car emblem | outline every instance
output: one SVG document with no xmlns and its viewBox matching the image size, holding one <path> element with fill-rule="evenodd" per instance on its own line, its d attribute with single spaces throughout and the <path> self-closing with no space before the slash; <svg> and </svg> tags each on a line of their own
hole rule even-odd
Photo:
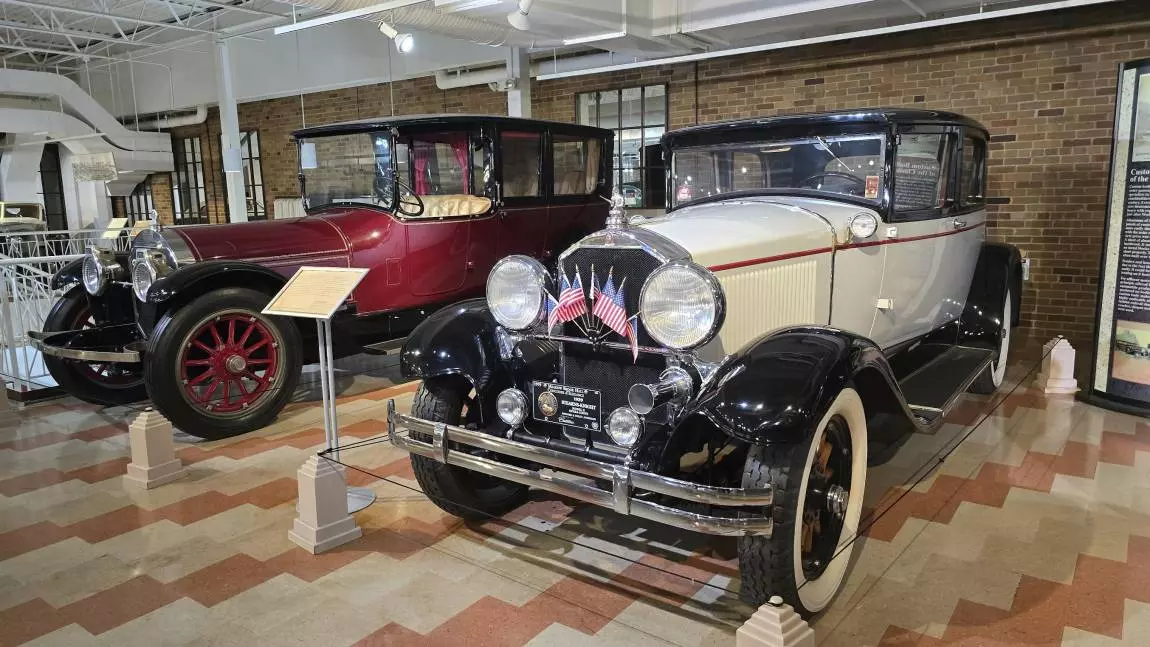
<svg viewBox="0 0 1150 647">
<path fill-rule="evenodd" d="M 544 417 L 554 417 L 558 412 L 559 404 L 556 396 L 551 391 L 543 391 L 538 398 L 538 404 L 540 411 Z"/>
</svg>

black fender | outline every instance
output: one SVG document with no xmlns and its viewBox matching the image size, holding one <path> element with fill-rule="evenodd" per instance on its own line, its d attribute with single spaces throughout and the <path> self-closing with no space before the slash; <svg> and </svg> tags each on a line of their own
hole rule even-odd
<svg viewBox="0 0 1150 647">
<path fill-rule="evenodd" d="M 72 285 L 79 284 L 82 280 L 82 268 L 83 258 L 78 258 L 67 263 L 56 272 L 51 281 L 50 286 L 52 290 L 60 290 Z"/>
<path fill-rule="evenodd" d="M 984 242 L 976 266 L 961 319 L 960 332 L 960 343 L 983 345 L 992 348 L 998 348 L 1005 289 L 1009 288 L 1011 292 L 1013 317 L 1010 323 L 1013 328 L 1019 324 L 1022 286 L 1022 258 L 1017 246 L 995 242 Z"/>
<path fill-rule="evenodd" d="M 404 376 L 423 380 L 451 375 L 464 377 L 481 394 L 487 394 L 497 386 L 509 386 L 512 382 L 511 364 L 501 359 L 497 337 L 498 325 L 488 309 L 485 298 L 477 298 L 463 301 L 438 310 L 418 325 L 407 338 L 401 350 L 401 371 Z"/>
<path fill-rule="evenodd" d="M 847 331 L 825 327 L 799 326 L 773 331 L 753 341 L 723 363 L 699 395 L 688 408 L 684 415 L 700 414 L 729 436 L 751 444 L 787 443 L 799 441 L 810 436 L 839 393 L 850 384 L 860 393 L 869 421 L 880 416 L 891 416 L 880 429 L 868 430 L 872 441 L 885 441 L 875 434 L 898 436 L 913 429 L 913 419 L 882 350 L 869 339 Z"/>
<path fill-rule="evenodd" d="M 236 286 L 249 287 L 275 294 L 288 281 L 286 277 L 267 267 L 251 262 L 232 260 L 211 260 L 196 263 L 180 268 L 168 275 L 156 280 L 148 290 L 147 302 L 151 304 L 162 304 L 188 300 L 213 289 L 226 286 Z"/>
</svg>

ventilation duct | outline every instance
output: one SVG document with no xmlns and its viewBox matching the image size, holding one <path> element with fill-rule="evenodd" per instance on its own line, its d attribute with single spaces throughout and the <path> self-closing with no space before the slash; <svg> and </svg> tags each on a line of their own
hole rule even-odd
<svg viewBox="0 0 1150 647">
<path fill-rule="evenodd" d="M 182 126 L 201 124 L 206 121 L 207 115 L 207 107 L 202 104 L 196 107 L 193 113 L 143 120 L 137 123 L 133 121 L 124 120 L 126 125 L 140 131 L 157 130 Z"/>
<path fill-rule="evenodd" d="M 510 46 L 532 48 L 542 48 L 563 46 L 560 38 L 540 38 L 529 33 L 518 31 L 505 22 L 498 24 L 456 13 L 437 11 L 432 3 L 425 2 L 379 13 L 370 17 L 373 21 L 386 20 L 390 25 L 438 34 L 487 46 Z M 357 10 L 377 4 L 379 0 L 301 0 L 298 5 L 334 13 Z"/>
</svg>

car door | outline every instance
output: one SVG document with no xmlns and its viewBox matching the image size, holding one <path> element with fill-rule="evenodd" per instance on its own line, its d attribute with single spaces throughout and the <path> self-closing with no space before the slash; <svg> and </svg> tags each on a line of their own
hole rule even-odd
<svg viewBox="0 0 1150 647">
<path fill-rule="evenodd" d="M 886 246 L 882 284 L 875 306 L 876 312 L 870 337 L 881 346 L 886 347 L 924 335 L 932 330 L 939 319 L 944 318 L 948 299 L 953 293 L 953 268 L 947 266 L 946 237 L 953 232 L 954 194 L 953 161 L 956 143 L 955 131 L 949 127 L 908 125 L 900 128 L 896 145 L 891 221 L 879 232 Z"/>
<path fill-rule="evenodd" d="M 542 257 L 547 238 L 549 213 L 544 181 L 544 128 L 516 124 L 515 126 L 500 128 L 496 153 L 497 198 L 496 213 L 498 221 L 498 245 L 500 257 L 515 254 L 523 254 L 538 258 Z"/>
<path fill-rule="evenodd" d="M 949 218 L 950 234 L 941 238 L 943 245 L 944 265 L 952 270 L 945 276 L 947 297 L 934 324 L 936 328 L 956 319 L 961 316 L 969 290 L 975 267 L 986 236 L 985 182 L 986 174 L 987 144 L 984 132 L 967 130 L 962 136 L 956 158 L 957 182 L 957 207 Z"/>
</svg>

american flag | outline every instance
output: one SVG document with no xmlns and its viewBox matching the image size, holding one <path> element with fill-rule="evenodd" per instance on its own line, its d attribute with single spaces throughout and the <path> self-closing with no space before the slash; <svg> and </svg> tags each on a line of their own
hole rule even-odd
<svg viewBox="0 0 1150 647">
<path fill-rule="evenodd" d="M 558 318 L 559 305 L 556 299 L 548 292 L 545 293 L 546 298 L 547 328 L 548 335 L 550 334 L 556 325 L 559 323 Z"/>
<path fill-rule="evenodd" d="M 628 334 L 626 335 L 629 340 L 630 347 L 633 357 L 633 363 L 637 361 L 638 352 L 637 339 L 637 313 L 629 319 L 627 323 L 627 330 Z"/>
<path fill-rule="evenodd" d="M 578 268 L 576 266 L 575 271 L 576 276 L 574 284 L 570 283 L 564 271 L 561 284 L 562 289 L 558 298 L 558 304 L 554 323 L 563 323 L 585 314 L 587 310 L 584 293 Z"/>
<path fill-rule="evenodd" d="M 625 338 L 628 336 L 627 316 L 625 308 L 624 293 L 623 293 L 626 277 L 617 289 L 613 286 L 613 269 L 609 274 L 607 281 L 603 287 L 600 296 L 596 301 L 591 314 L 596 317 L 609 328 Z"/>
<path fill-rule="evenodd" d="M 595 274 L 594 265 L 591 266 L 590 282 L 590 286 L 588 290 L 588 300 L 593 304 L 600 292 Z"/>
</svg>

